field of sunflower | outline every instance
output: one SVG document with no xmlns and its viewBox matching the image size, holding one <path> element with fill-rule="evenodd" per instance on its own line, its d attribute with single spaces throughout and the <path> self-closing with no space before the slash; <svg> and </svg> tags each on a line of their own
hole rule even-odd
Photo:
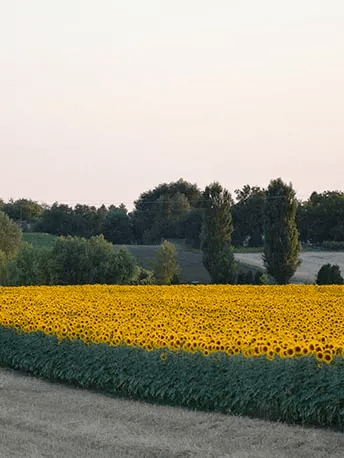
<svg viewBox="0 0 344 458">
<path fill-rule="evenodd" d="M 70 286 L 0 287 L 0 364 L 23 369 L 53 379 L 72 381 L 84 386 L 93 386 L 114 394 L 195 408 L 209 409 L 256 416 L 264 414 L 267 418 L 314 424 L 344 424 L 344 287 L 308 285 L 268 286 L 219 285 L 133 286 L 86 285 Z"/>
</svg>

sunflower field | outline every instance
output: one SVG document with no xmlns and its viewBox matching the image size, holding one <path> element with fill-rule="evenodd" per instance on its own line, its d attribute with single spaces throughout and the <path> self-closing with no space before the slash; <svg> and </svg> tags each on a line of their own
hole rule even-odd
<svg viewBox="0 0 344 458">
<path fill-rule="evenodd" d="M 112 395 L 204 410 L 216 410 L 236 415 L 245 415 L 304 424 L 344 426 L 344 286 L 290 285 L 279 286 L 227 285 L 184 285 L 166 286 L 82 285 L 78 286 L 46 286 L 0 287 L 0 364 L 54 380 L 69 382 L 84 387 L 93 388 Z"/>
</svg>

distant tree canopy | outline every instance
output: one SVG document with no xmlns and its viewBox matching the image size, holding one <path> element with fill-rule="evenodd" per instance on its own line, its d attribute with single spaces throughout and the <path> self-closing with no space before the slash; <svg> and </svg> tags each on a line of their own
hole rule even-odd
<svg viewBox="0 0 344 458">
<path fill-rule="evenodd" d="M 233 223 L 234 229 L 232 237 L 232 243 L 236 246 L 243 246 L 246 242 L 249 247 L 256 247 L 263 246 L 265 203 L 266 192 L 265 190 L 255 186 L 246 185 L 240 190 L 235 190 L 236 198 L 236 203 L 232 207 Z"/>
<path fill-rule="evenodd" d="M 162 184 L 151 190 L 141 194 L 139 198 L 135 203 L 135 208 L 132 214 L 134 237 L 137 243 L 155 243 L 160 242 L 162 238 L 185 238 L 185 223 L 190 211 L 198 206 L 201 193 L 197 186 L 180 179 L 176 182 Z"/>
<path fill-rule="evenodd" d="M 304 242 L 308 241 L 312 243 L 317 244 L 327 241 L 331 241 L 340 242 L 344 241 L 344 192 L 334 191 L 326 191 L 320 194 L 313 192 L 308 200 L 301 205 L 298 214 L 298 222 L 300 229 L 300 239 Z"/>
<path fill-rule="evenodd" d="M 100 231 L 106 239 L 114 244 L 130 244 L 133 238 L 131 221 L 129 216 L 127 210 L 123 204 L 119 207 L 111 206 L 108 212 L 102 222 L 100 227 Z"/>
<path fill-rule="evenodd" d="M 3 211 L 14 221 L 22 226 L 23 230 L 27 230 L 30 226 L 36 223 L 42 216 L 44 211 L 44 207 L 36 202 L 29 199 L 19 199 L 15 201 L 12 199 L 7 203 L 2 202 L 1 206 Z"/>
<path fill-rule="evenodd" d="M 87 238 L 103 234 L 105 239 L 115 244 L 160 244 L 163 239 L 184 239 L 188 245 L 194 248 L 200 248 L 201 242 L 200 238 L 204 215 L 201 198 L 202 191 L 195 185 L 181 179 L 175 182 L 161 184 L 141 194 L 135 202 L 133 211 L 129 213 L 124 205 L 106 207 L 103 205 L 99 207 L 77 204 L 74 208 L 68 205 L 56 202 L 52 205 L 41 204 L 29 199 L 10 200 L 6 202 L 0 198 L 0 210 L 9 216 L 24 231 L 45 232 L 61 236 L 68 235 Z M 324 246 L 331 242 L 334 249 L 339 249 L 344 240 L 344 191 L 326 191 L 322 193 L 313 192 L 307 201 L 298 202 L 296 219 L 300 234 L 300 241 Z M 232 244 L 236 247 L 248 246 L 253 247 L 263 246 L 263 231 L 265 214 L 264 205 L 266 190 L 259 187 L 246 184 L 243 188 L 235 190 L 236 197 L 235 202 L 231 201 L 231 211 L 233 222 Z"/>
</svg>

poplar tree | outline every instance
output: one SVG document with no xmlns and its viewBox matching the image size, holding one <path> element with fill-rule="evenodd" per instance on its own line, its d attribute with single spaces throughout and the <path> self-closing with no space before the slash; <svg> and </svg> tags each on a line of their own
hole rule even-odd
<svg viewBox="0 0 344 458">
<path fill-rule="evenodd" d="M 268 187 L 266 195 L 265 216 L 265 233 L 263 261 L 268 274 L 272 276 L 278 284 L 287 284 L 301 263 L 299 256 L 301 246 L 299 240 L 299 235 L 296 220 L 297 202 L 294 191 L 291 184 L 287 185 L 279 178 L 271 181 Z"/>
<path fill-rule="evenodd" d="M 223 284 L 230 283 L 234 283 L 236 279 L 236 264 L 233 253 L 231 243 L 231 237 L 233 230 L 231 207 L 233 203 L 229 192 L 221 186 L 218 182 L 215 182 L 206 187 L 202 197 L 202 204 L 204 211 L 201 239 L 201 248 L 203 252 L 203 265 L 207 270 L 211 278 L 213 283 L 219 283 Z"/>
</svg>

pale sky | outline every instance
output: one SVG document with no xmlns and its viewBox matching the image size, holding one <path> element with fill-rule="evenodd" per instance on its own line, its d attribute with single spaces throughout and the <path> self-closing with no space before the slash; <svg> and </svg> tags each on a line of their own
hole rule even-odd
<svg viewBox="0 0 344 458">
<path fill-rule="evenodd" d="M 1 164 L 0 196 L 3 200 L 27 198 L 50 204 L 56 201 L 73 205 L 83 203 L 96 206 L 124 203 L 129 210 L 140 194 L 162 183 L 184 179 L 202 188 L 216 180 L 235 197 L 234 190 L 247 184 L 267 187 L 271 179 L 279 178 L 292 183 L 298 198 L 306 200 L 313 191 L 344 190 L 344 0 L 188 0 L 0 0 L 0 144 Z"/>
</svg>

